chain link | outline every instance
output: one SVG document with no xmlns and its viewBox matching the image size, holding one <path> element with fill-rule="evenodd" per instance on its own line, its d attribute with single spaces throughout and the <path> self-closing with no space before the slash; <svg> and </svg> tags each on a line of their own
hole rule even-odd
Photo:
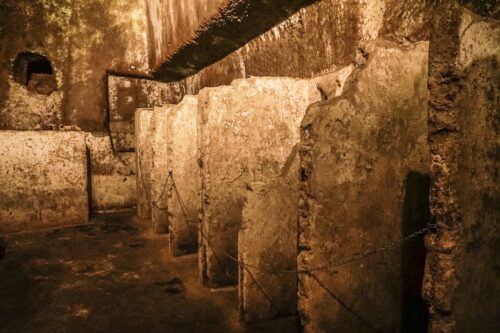
<svg viewBox="0 0 500 333">
<path fill-rule="evenodd" d="M 264 267 L 247 264 L 242 262 L 230 254 L 222 251 L 222 255 L 234 262 L 238 264 L 238 266 L 270 273 L 288 273 L 305 274 L 317 271 L 326 271 L 354 262 L 359 261 L 365 258 L 379 254 L 390 250 L 398 246 L 407 241 L 426 234 L 429 230 L 429 227 L 425 227 L 415 232 L 374 250 L 368 250 L 361 253 L 338 261 L 331 264 L 311 268 L 299 269 L 279 269 L 273 266 L 268 266 Z M 173 186 L 177 194 L 187 224 L 190 229 L 192 227 L 192 223 L 188 223 L 189 218 L 185 209 L 185 205 L 180 195 L 171 172 L 172 182 Z M 199 235 L 204 239 L 208 246 L 212 249 L 208 236 L 203 232 L 201 228 L 198 228 Z"/>
<path fill-rule="evenodd" d="M 362 260 L 366 258 L 386 252 L 398 246 L 407 241 L 428 233 L 432 226 L 430 225 L 413 233 L 396 240 L 386 245 L 376 249 L 371 250 L 367 250 L 363 252 L 340 260 L 330 264 L 310 268 L 298 269 L 280 269 L 273 266 L 257 266 L 244 263 L 228 253 L 222 251 L 222 255 L 244 268 L 256 270 L 268 273 L 275 273 L 306 274 L 318 271 L 328 271 L 338 267 Z M 165 192 L 169 180 L 172 179 L 172 186 L 178 198 L 184 217 L 187 226 L 191 234 L 194 235 L 193 224 L 198 224 L 189 218 L 186 207 L 174 180 L 172 172 L 169 172 L 161 193 L 157 201 L 155 202 L 151 200 L 151 196 L 148 192 L 143 176 L 141 160 L 138 156 L 138 164 L 141 182 L 146 191 L 146 195 L 153 206 L 161 210 L 167 210 L 169 207 L 162 207 L 158 206 Z M 207 245 L 215 253 L 210 244 L 209 238 L 199 227 L 197 231 L 201 238 L 203 238 Z"/>
<path fill-rule="evenodd" d="M 328 271 L 341 266 L 360 261 L 366 258 L 377 255 L 395 248 L 410 240 L 426 234 L 433 228 L 430 224 L 428 226 L 408 235 L 394 241 L 384 246 L 371 250 L 367 250 L 363 252 L 337 261 L 330 264 L 311 268 L 297 269 L 279 269 L 273 266 L 257 266 L 244 263 L 237 258 L 227 252 L 221 251 L 221 254 L 225 257 L 236 263 L 241 269 L 245 270 L 265 297 L 276 310 L 280 314 L 281 309 L 271 296 L 267 293 L 263 287 L 256 279 L 251 270 L 263 272 L 270 274 L 306 274 L 313 277 L 323 287 L 324 287 L 312 273 L 319 271 Z M 211 245 L 210 239 L 204 232 L 201 226 L 199 225 L 201 221 L 194 221 L 189 217 L 188 208 L 183 199 L 178 189 L 172 172 L 170 171 L 163 187 L 162 193 L 156 202 L 151 201 L 151 196 L 147 197 L 155 207 L 162 210 L 167 210 L 168 207 L 163 208 L 156 205 L 161 201 L 170 179 L 172 187 L 178 199 L 181 208 L 185 223 L 193 239 L 193 242 L 197 242 L 197 238 L 202 238 L 205 242 L 206 246 L 210 248 L 216 260 L 218 261 L 219 256 Z M 141 181 L 146 191 L 146 195 L 149 195 L 143 176 L 141 163 L 141 159 L 137 158 Z"/>
<path fill-rule="evenodd" d="M 145 181 L 143 172 L 141 154 L 141 152 L 138 148 L 137 154 L 138 168 L 137 173 L 145 192 L 147 200 L 151 203 L 152 206 L 162 211 L 167 211 L 169 207 L 164 207 L 160 206 L 160 204 L 164 195 L 165 194 L 169 179 L 171 178 L 171 173 L 169 173 L 162 187 L 161 186 L 162 190 L 157 200 L 153 200 L 152 195 L 152 190 L 151 185 L 148 186 Z M 153 148 L 151 146 L 151 155 L 153 156 L 154 152 Z"/>
</svg>

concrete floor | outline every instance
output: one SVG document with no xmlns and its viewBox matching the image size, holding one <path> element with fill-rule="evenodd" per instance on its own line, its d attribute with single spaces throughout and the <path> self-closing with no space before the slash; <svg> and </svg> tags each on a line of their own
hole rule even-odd
<svg viewBox="0 0 500 333">
<path fill-rule="evenodd" d="M 255 325 L 246 325 L 239 320 L 236 288 L 213 290 L 203 287 L 198 280 L 196 255 L 173 258 L 168 253 L 168 241 L 166 236 L 156 236 L 147 231 L 147 222 L 138 220 L 131 212 L 99 216 L 93 219 L 91 224 L 75 227 L 38 232 L 4 235 L 7 245 L 7 252 L 5 260 L 0 261 L 0 332 L 158 332 L 167 333 L 212 332 L 216 333 L 235 332 L 296 332 L 296 318 L 286 318 Z"/>
</svg>

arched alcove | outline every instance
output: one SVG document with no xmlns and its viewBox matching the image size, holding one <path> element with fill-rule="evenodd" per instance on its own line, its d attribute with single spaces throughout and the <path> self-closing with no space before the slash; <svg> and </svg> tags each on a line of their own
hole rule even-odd
<svg viewBox="0 0 500 333">
<path fill-rule="evenodd" d="M 30 90 L 42 94 L 48 95 L 57 89 L 57 85 L 52 65 L 49 59 L 42 55 L 30 52 L 23 52 L 18 54 L 14 62 L 13 69 L 13 77 L 16 82 L 25 86 Z"/>
</svg>

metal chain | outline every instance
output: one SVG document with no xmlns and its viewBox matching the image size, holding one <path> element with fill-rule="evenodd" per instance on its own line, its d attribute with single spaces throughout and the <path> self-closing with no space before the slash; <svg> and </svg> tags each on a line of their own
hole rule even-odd
<svg viewBox="0 0 500 333">
<path fill-rule="evenodd" d="M 429 229 L 426 227 L 402 238 L 392 242 L 385 246 L 378 248 L 374 250 L 368 250 L 360 254 L 349 257 L 330 264 L 315 267 L 311 268 L 306 268 L 298 270 L 288 269 L 278 269 L 272 266 L 262 267 L 245 264 L 241 263 L 243 266 L 257 270 L 269 273 L 289 273 L 306 274 L 317 271 L 326 271 L 367 258 L 390 250 L 398 246 L 407 241 L 427 233 Z M 232 256 L 228 254 L 224 254 L 230 259 L 239 263 L 237 259 Z"/>
<path fill-rule="evenodd" d="M 223 251 L 221 254 L 237 264 L 241 267 L 249 268 L 269 273 L 288 273 L 305 274 L 317 271 L 327 271 L 337 267 L 352 263 L 363 259 L 372 256 L 388 251 L 396 247 L 409 240 L 425 234 L 429 231 L 429 227 L 425 227 L 417 231 L 392 242 L 382 247 L 372 250 L 368 250 L 361 253 L 338 261 L 331 264 L 316 267 L 297 270 L 298 269 L 279 269 L 272 266 L 268 266 L 264 267 L 251 265 L 242 262 L 230 254 Z M 188 223 L 189 218 L 184 206 L 183 201 L 177 188 L 172 174 L 170 174 L 173 186 L 181 203 L 181 207 L 188 227 L 191 228 L 191 223 Z M 208 236 L 203 232 L 201 228 L 198 228 L 199 234 L 205 241 L 208 246 L 214 251 L 210 244 Z"/>
<path fill-rule="evenodd" d="M 162 187 L 162 190 L 159 197 L 155 200 L 152 199 L 152 189 L 150 184 L 148 187 L 144 178 L 143 170 L 142 165 L 141 152 L 138 148 L 137 154 L 138 166 L 139 169 L 137 173 L 139 176 L 142 185 L 145 190 L 145 192 L 147 199 L 151 204 L 154 207 L 162 211 L 167 211 L 169 207 L 161 207 L 160 204 L 163 197 L 166 191 L 167 186 L 169 180 L 171 176 L 170 172 Z M 151 153 L 153 157 L 154 151 L 151 146 Z M 149 187 L 149 191 L 148 188 Z"/>
<path fill-rule="evenodd" d="M 190 233 L 194 240 L 196 240 L 196 230 L 198 233 L 205 241 L 207 246 L 211 249 L 213 254 L 216 261 L 219 261 L 218 256 L 213 250 L 208 236 L 206 236 L 201 227 L 197 228 L 193 232 L 193 221 L 189 217 L 187 210 L 187 206 L 184 201 L 177 187 L 173 176 L 173 172 L 169 172 L 172 180 L 172 186 L 175 192 L 179 202 L 184 218 L 185 223 Z M 249 267 L 239 260 L 228 254 L 223 251 L 223 255 L 238 263 L 239 267 L 246 270 L 248 274 L 254 282 L 257 287 L 275 310 L 280 314 L 283 313 L 280 307 L 270 295 L 266 292 L 264 288 L 255 277 L 251 272 Z M 226 276 L 226 281 L 228 281 L 227 278 Z"/>
<path fill-rule="evenodd" d="M 246 271 L 257 287 L 271 305 L 278 313 L 282 313 L 281 307 L 278 304 L 266 291 L 256 278 L 252 272 L 254 270 L 271 274 L 306 274 L 313 277 L 319 284 L 319 280 L 311 273 L 322 270 L 327 271 L 337 267 L 361 260 L 368 257 L 376 255 L 394 248 L 409 240 L 425 234 L 429 231 L 429 227 L 426 227 L 413 233 L 395 241 L 387 245 L 374 250 L 368 250 L 358 255 L 355 255 L 336 262 L 330 265 L 326 265 L 308 269 L 295 270 L 283 269 L 277 269 L 271 266 L 261 267 L 247 264 L 226 252 L 221 251 L 222 255 L 234 262 L 242 269 Z M 203 238 L 207 246 L 211 249 L 217 262 L 219 257 L 212 247 L 209 238 L 204 232 L 201 226 L 195 231 L 193 231 L 193 221 L 189 217 L 187 211 L 187 207 L 178 189 L 172 171 L 169 175 L 172 180 L 172 186 L 177 196 L 186 225 L 193 236 L 197 230 L 201 238 Z"/>
<path fill-rule="evenodd" d="M 181 208 L 185 223 L 193 240 L 193 241 L 197 241 L 197 235 L 196 230 L 193 230 L 193 221 L 189 218 L 189 214 L 187 212 L 188 209 L 176 185 L 175 181 L 173 177 L 173 172 L 169 172 L 169 177 L 171 177 L 172 181 L 172 187 L 177 197 Z M 196 221 L 194 221 L 195 226 L 196 225 Z"/>
</svg>

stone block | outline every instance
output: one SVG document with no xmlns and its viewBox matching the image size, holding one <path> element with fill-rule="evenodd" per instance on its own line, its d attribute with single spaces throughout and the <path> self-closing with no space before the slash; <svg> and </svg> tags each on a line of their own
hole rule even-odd
<svg viewBox="0 0 500 333">
<path fill-rule="evenodd" d="M 129 120 L 127 121 L 110 121 L 109 125 L 110 127 L 110 133 L 112 141 L 113 147 L 114 152 L 135 152 L 135 134 L 134 136 L 135 127 L 134 120 Z"/>
<path fill-rule="evenodd" d="M 133 208 L 136 204 L 136 175 L 135 154 L 132 152 L 115 152 L 113 148 L 111 136 L 107 133 L 88 133 L 86 138 L 87 148 L 89 152 L 90 162 L 92 210 L 99 212 L 113 211 Z"/>
<path fill-rule="evenodd" d="M 198 214 L 200 203 L 200 171 L 197 158 L 197 133 L 198 97 L 186 95 L 179 105 L 172 107 L 168 115 L 167 139 L 168 151 L 167 158 L 170 177 L 168 184 L 168 195 L 167 202 L 169 222 L 169 232 L 171 253 L 176 256 L 196 252 L 198 241 Z"/>
<path fill-rule="evenodd" d="M 441 4 L 434 18 L 433 29 L 430 40 L 429 69 L 429 139 L 432 155 L 432 183 L 430 201 L 432 217 L 436 224 L 436 233 L 427 240 L 429 252 L 426 279 L 426 295 L 430 303 L 431 322 L 430 329 L 434 332 L 494 332 L 498 330 L 500 313 L 499 255 L 500 234 L 498 227 L 500 219 L 500 184 L 498 177 L 500 135 L 498 129 L 500 114 L 500 74 L 498 67 L 500 60 L 500 22 L 487 16 L 499 11 L 497 6 L 485 6 L 486 2 L 469 2 L 449 1 Z M 482 14 L 476 15 L 471 9 Z"/>
<path fill-rule="evenodd" d="M 239 305 L 242 318 L 248 322 L 256 322 L 283 316 L 294 315 L 297 311 L 297 272 L 297 252 L 299 184 L 298 177 L 298 147 L 295 146 L 279 177 L 271 180 L 267 183 L 252 183 L 248 189 L 245 204 L 243 210 L 243 222 L 238 239 L 238 255 L 240 262 L 246 266 L 239 266 Z"/>
<path fill-rule="evenodd" d="M 109 92 L 108 97 L 109 112 L 110 122 L 133 122 L 136 109 L 141 108 L 152 108 L 167 103 L 178 102 L 179 98 L 176 91 L 170 86 L 175 86 L 175 84 L 169 84 L 147 79 L 129 77 L 114 75 L 109 75 L 107 83 Z"/>
<path fill-rule="evenodd" d="M 33 73 L 27 84 L 28 90 L 33 91 L 37 93 L 49 96 L 53 92 L 57 90 L 57 84 L 56 80 L 55 75 L 51 74 L 37 73 Z"/>
<path fill-rule="evenodd" d="M 84 132 L 66 132 L 0 131 L 0 232 L 24 231 L 82 223 L 88 222 L 89 212 L 87 184 L 87 158 Z"/>
<path fill-rule="evenodd" d="M 153 109 L 143 109 L 136 109 L 135 116 L 136 156 L 137 178 L 137 214 L 139 218 L 146 219 L 151 219 L 151 177 L 152 161 L 151 138 L 151 121 L 153 114 Z"/>
<path fill-rule="evenodd" d="M 168 149 L 167 140 L 167 121 L 172 104 L 160 107 L 155 107 L 151 121 L 151 148 L 152 152 L 151 187 L 151 215 L 153 232 L 158 233 L 164 233 L 168 232 L 168 207 L 167 203 L 169 175 L 168 171 L 167 162 Z"/>
<path fill-rule="evenodd" d="M 417 206 L 414 211 L 409 211 L 408 192 L 419 191 L 419 200 L 425 203 L 428 197 L 425 186 L 430 163 L 430 155 L 427 143 L 427 65 L 428 43 L 424 42 L 413 44 L 403 48 L 391 43 L 379 41 L 367 46 L 368 61 L 354 70 L 340 97 L 312 105 L 308 110 L 301 127 L 300 172 L 301 185 L 298 270 L 335 266 L 330 269 L 314 270 L 307 274 L 299 274 L 299 313 L 305 332 L 398 332 L 402 326 L 405 274 L 422 267 L 416 261 L 408 268 L 398 246 L 392 250 L 339 266 L 333 264 L 361 253 L 385 246 L 427 223 L 425 204 Z M 423 180 L 412 188 L 408 185 L 412 179 Z M 421 236 L 419 241 L 423 249 Z"/>
<path fill-rule="evenodd" d="M 211 286 L 231 285 L 237 282 L 237 264 L 229 257 L 237 258 L 237 236 L 241 226 L 243 202 L 248 184 L 257 181 L 266 181 L 278 175 L 286 160 L 291 149 L 299 139 L 299 125 L 308 105 L 320 99 L 318 90 L 305 80 L 285 78 L 253 78 L 244 80 L 236 80 L 229 86 L 203 89 L 199 95 L 198 131 L 202 185 L 202 219 L 200 229 L 200 245 L 199 254 L 201 278 L 204 284 Z"/>
</svg>

